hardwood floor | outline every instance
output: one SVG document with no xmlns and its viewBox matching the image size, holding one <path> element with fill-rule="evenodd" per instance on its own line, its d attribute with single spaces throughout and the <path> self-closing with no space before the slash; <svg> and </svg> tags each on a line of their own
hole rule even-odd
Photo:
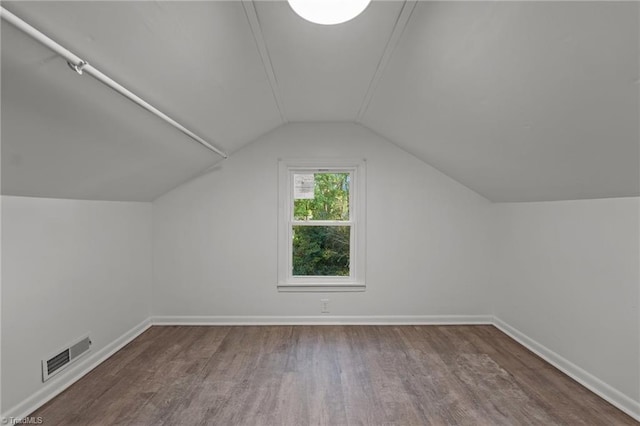
<svg viewBox="0 0 640 426">
<path fill-rule="evenodd" d="M 151 328 L 64 392 L 31 415 L 43 417 L 45 425 L 205 425 L 305 425 L 309 424 L 342 425 L 633 425 L 635 421 L 561 373 L 492 326 L 307 326 L 175 327 L 157 326 Z"/>
</svg>

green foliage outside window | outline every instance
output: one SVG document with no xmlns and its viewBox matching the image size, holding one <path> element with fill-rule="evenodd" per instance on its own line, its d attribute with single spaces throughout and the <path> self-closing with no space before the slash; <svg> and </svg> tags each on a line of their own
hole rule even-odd
<svg viewBox="0 0 640 426">
<path fill-rule="evenodd" d="M 293 276 L 349 276 L 350 232 L 350 226 L 326 226 L 293 226 Z M 294 219 L 308 221 L 326 220 L 335 221 L 349 221 L 349 188 L 350 178 L 349 173 L 315 173 L 314 199 L 294 199 Z"/>
<path fill-rule="evenodd" d="M 350 226 L 294 226 L 293 233 L 293 276 L 349 276 L 349 254 Z"/>
<path fill-rule="evenodd" d="M 294 220 L 349 220 L 349 173 L 315 173 L 314 199 L 298 199 L 294 200 Z"/>
</svg>

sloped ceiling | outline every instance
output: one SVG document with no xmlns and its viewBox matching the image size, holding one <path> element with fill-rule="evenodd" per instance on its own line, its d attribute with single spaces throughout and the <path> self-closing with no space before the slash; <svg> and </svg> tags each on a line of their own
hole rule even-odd
<svg viewBox="0 0 640 426">
<path fill-rule="evenodd" d="M 447 174 L 494 201 L 552 200 L 637 195 L 640 183 L 639 152 L 639 96 L 638 75 L 639 51 L 638 3 L 580 2 L 552 2 L 454 3 L 421 3 L 415 8 L 409 24 L 380 82 L 362 122 Z"/>
<path fill-rule="evenodd" d="M 259 136 L 290 121 L 357 121 L 493 201 L 522 201 L 631 196 L 640 194 L 639 109 L 639 5 L 635 2 L 454 2 L 374 1 L 360 17 L 339 26 L 318 26 L 300 19 L 284 1 L 142 2 L 3 2 L 3 6 L 207 139 L 232 154 Z M 2 21 L 2 194 L 114 200 L 151 200 L 222 160 L 174 129 L 93 80 L 70 71 L 63 60 L 10 25 Z"/>
</svg>

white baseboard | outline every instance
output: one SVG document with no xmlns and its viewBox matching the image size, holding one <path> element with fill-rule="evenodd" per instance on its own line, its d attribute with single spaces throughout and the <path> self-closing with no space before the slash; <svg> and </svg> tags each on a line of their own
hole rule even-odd
<svg viewBox="0 0 640 426">
<path fill-rule="evenodd" d="M 23 419 L 83 377 L 127 344 L 133 340 L 145 331 L 152 325 L 148 318 L 146 319 L 100 350 L 87 356 L 83 359 L 78 361 L 77 365 L 68 368 L 68 370 L 46 382 L 42 388 L 31 396 L 2 414 L 2 419 Z"/>
<path fill-rule="evenodd" d="M 640 422 L 640 402 L 634 400 L 599 379 L 543 345 L 527 336 L 523 333 L 496 317 L 493 322 L 496 327 L 509 336 L 546 361 L 594 393 L 610 403 L 636 420 Z"/>
<path fill-rule="evenodd" d="M 153 325 L 209 325 L 213 326 L 254 325 L 454 325 L 477 324 L 493 324 L 493 317 L 488 315 L 429 315 L 425 316 L 160 316 L 150 317 Z"/>
</svg>

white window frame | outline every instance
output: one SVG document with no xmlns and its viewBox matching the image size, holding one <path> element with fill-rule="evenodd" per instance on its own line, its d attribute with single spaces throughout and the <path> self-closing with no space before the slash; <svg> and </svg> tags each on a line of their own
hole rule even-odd
<svg viewBox="0 0 640 426">
<path fill-rule="evenodd" d="M 279 161 L 278 240 L 278 290 L 283 291 L 314 291 L 318 292 L 335 291 L 365 291 L 365 266 L 366 252 L 365 233 L 366 225 L 365 221 L 366 193 L 365 179 L 366 175 L 365 160 L 333 159 L 287 159 Z M 351 226 L 350 249 L 350 275 L 342 277 L 338 276 L 293 276 L 292 236 L 293 226 L 321 226 L 325 224 L 342 224 Z M 349 209 L 350 217 L 348 221 L 315 221 L 311 224 L 307 221 L 294 221 L 293 216 L 293 175 L 297 173 L 322 173 L 325 172 L 347 172 L 351 174 L 349 192 Z"/>
</svg>

